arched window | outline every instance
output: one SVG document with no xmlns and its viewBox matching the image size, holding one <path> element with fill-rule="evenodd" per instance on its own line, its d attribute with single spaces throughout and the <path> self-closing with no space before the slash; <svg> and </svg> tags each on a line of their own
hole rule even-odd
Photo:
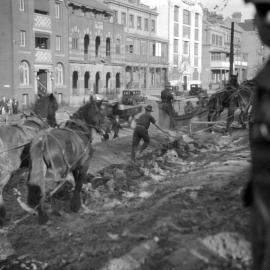
<svg viewBox="0 0 270 270">
<path fill-rule="evenodd" d="M 97 36 L 95 42 L 95 56 L 98 57 L 100 56 L 100 42 L 101 44 L 100 36 Z"/>
<path fill-rule="evenodd" d="M 76 71 L 74 71 L 72 75 L 72 85 L 73 89 L 77 89 L 78 87 L 78 72 Z"/>
<path fill-rule="evenodd" d="M 115 79 L 116 85 L 116 89 L 120 88 L 120 73 L 116 73 L 116 81 Z"/>
<path fill-rule="evenodd" d="M 19 68 L 20 80 L 20 85 L 29 85 L 30 81 L 30 75 L 29 71 L 30 71 L 29 65 L 26 61 L 22 61 L 20 64 Z"/>
<path fill-rule="evenodd" d="M 60 63 L 58 63 L 55 69 L 55 84 L 58 85 L 63 85 L 64 83 L 64 69 L 62 64 Z"/>
<path fill-rule="evenodd" d="M 85 35 L 84 38 L 84 54 L 88 54 L 89 50 L 88 52 L 90 40 L 89 38 L 89 35 Z"/>
<path fill-rule="evenodd" d="M 111 47 L 110 38 L 106 38 L 106 56 L 110 56 L 111 54 Z"/>
<path fill-rule="evenodd" d="M 89 82 L 90 74 L 87 70 L 87 72 L 85 72 L 84 77 L 84 87 L 85 89 L 89 89 Z"/>
</svg>

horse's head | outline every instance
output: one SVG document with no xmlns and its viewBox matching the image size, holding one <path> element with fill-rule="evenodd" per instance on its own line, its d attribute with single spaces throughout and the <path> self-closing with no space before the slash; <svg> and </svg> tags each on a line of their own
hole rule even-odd
<svg viewBox="0 0 270 270">
<path fill-rule="evenodd" d="M 39 98 L 36 102 L 34 106 L 34 111 L 38 116 L 42 118 L 46 118 L 47 121 L 49 125 L 55 127 L 56 125 L 56 120 L 55 118 L 56 112 L 58 109 L 58 104 L 56 99 L 54 95 L 52 93 L 47 95 L 46 95 Z"/>
<path fill-rule="evenodd" d="M 92 99 L 90 99 L 90 101 L 85 104 L 76 111 L 71 117 L 71 119 L 79 119 L 85 122 L 90 128 L 94 127 L 96 129 L 100 129 L 102 124 L 104 121 L 105 115 L 102 107 L 102 103 L 99 103 Z"/>
</svg>

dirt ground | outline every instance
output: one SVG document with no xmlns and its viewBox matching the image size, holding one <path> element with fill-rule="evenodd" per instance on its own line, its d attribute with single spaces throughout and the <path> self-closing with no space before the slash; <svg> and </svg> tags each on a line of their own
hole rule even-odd
<svg viewBox="0 0 270 270">
<path fill-rule="evenodd" d="M 183 136 L 177 143 L 160 133 L 152 133 L 152 144 L 144 155 L 139 157 L 136 164 L 129 162 L 131 137 L 127 136 L 107 143 L 99 143 L 95 145 L 96 151 L 89 169 L 89 178 L 83 189 L 83 200 L 84 206 L 79 213 L 74 214 L 69 209 L 69 201 L 72 187 L 66 183 L 55 196 L 47 200 L 46 204 L 50 217 L 49 223 L 42 226 L 38 225 L 37 217 L 24 211 L 17 202 L 14 187 L 21 193 L 20 199 L 25 202 L 27 170 L 17 172 L 4 190 L 4 198 L 7 204 L 8 218 L 6 225 L 0 231 L 0 248 L 1 254 L 0 269 L 36 269 L 121 270 L 159 270 L 203 270 L 248 269 L 251 264 L 248 223 L 248 210 L 242 206 L 241 196 L 248 177 L 250 162 L 247 131 L 237 130 L 231 135 L 224 136 L 220 133 L 198 133 L 193 136 Z"/>
</svg>

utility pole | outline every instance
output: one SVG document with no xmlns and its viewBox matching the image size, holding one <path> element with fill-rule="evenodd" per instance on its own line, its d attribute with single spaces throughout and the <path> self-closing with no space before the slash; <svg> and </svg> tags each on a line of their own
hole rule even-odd
<svg viewBox="0 0 270 270">
<path fill-rule="evenodd" d="M 231 79 L 231 75 L 233 75 L 233 70 L 234 54 L 234 22 L 231 22 L 231 33 L 230 48 L 230 59 L 229 74 L 229 79 Z"/>
</svg>

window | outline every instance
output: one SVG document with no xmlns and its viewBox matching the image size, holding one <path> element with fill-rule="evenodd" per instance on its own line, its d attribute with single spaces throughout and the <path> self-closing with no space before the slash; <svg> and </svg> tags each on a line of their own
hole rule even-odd
<svg viewBox="0 0 270 270">
<path fill-rule="evenodd" d="M 186 10 L 183 10 L 183 24 L 190 25 L 190 11 Z"/>
<path fill-rule="evenodd" d="M 195 29 L 195 40 L 198 41 L 199 39 L 199 30 L 197 29 Z"/>
<path fill-rule="evenodd" d="M 151 52 L 152 56 L 156 56 L 156 44 L 154 43 L 151 44 L 152 54 Z"/>
<path fill-rule="evenodd" d="M 111 45 L 110 38 L 106 38 L 106 56 L 110 56 L 111 54 Z"/>
<path fill-rule="evenodd" d="M 134 44 L 133 39 L 129 38 L 127 38 L 126 41 L 126 52 L 132 54 L 134 53 Z"/>
<path fill-rule="evenodd" d="M 151 20 L 151 32 L 155 33 L 156 29 L 156 24 L 155 20 Z"/>
<path fill-rule="evenodd" d="M 30 76 L 29 71 L 30 70 L 29 65 L 26 61 L 22 61 L 20 64 L 19 68 L 20 80 L 20 85 L 29 85 L 30 80 L 29 77 Z"/>
<path fill-rule="evenodd" d="M 76 71 L 74 71 L 72 75 L 72 85 L 73 89 L 77 89 L 78 85 L 78 72 Z"/>
<path fill-rule="evenodd" d="M 199 61 L 198 57 L 194 57 L 194 66 L 197 67 L 198 67 L 198 63 Z"/>
<path fill-rule="evenodd" d="M 24 106 L 28 106 L 29 104 L 29 98 L 28 94 L 24 94 L 22 95 L 23 97 L 23 104 Z"/>
<path fill-rule="evenodd" d="M 113 22 L 116 23 L 118 23 L 118 11 L 116 10 L 114 10 Z"/>
<path fill-rule="evenodd" d="M 121 54 L 121 43 L 120 39 L 116 39 L 115 50 L 116 54 L 119 54 L 117 55 Z"/>
<path fill-rule="evenodd" d="M 61 51 L 61 36 L 56 36 L 56 51 Z"/>
<path fill-rule="evenodd" d="M 141 30 L 142 28 L 142 18 L 141 17 L 137 17 L 137 29 Z"/>
<path fill-rule="evenodd" d="M 193 80 L 199 80 L 199 75 L 198 68 L 194 68 L 193 75 Z"/>
<path fill-rule="evenodd" d="M 178 59 L 178 54 L 174 54 L 173 59 L 173 63 L 174 65 L 178 65 L 179 60 Z"/>
<path fill-rule="evenodd" d="M 64 83 L 63 75 L 64 71 L 63 66 L 61 63 L 58 63 L 55 69 L 55 84 L 58 85 L 63 85 Z"/>
<path fill-rule="evenodd" d="M 26 45 L 26 31 L 21 30 L 20 33 L 20 45 L 21 47 L 25 47 Z"/>
<path fill-rule="evenodd" d="M 185 25 L 183 27 L 183 37 L 186 38 L 190 38 L 190 27 Z"/>
<path fill-rule="evenodd" d="M 134 28 L 134 15 L 130 14 L 129 17 L 129 26 L 130 28 Z"/>
<path fill-rule="evenodd" d="M 148 29 L 149 26 L 148 25 L 148 19 L 145 18 L 144 21 L 144 30 L 147 31 L 148 31 L 149 27 Z"/>
<path fill-rule="evenodd" d="M 121 23 L 122 25 L 126 25 L 126 14 L 127 13 L 123 12 L 121 14 Z"/>
<path fill-rule="evenodd" d="M 100 36 L 97 36 L 95 40 L 95 56 L 98 57 L 100 56 L 100 47 L 101 41 Z"/>
<path fill-rule="evenodd" d="M 199 13 L 195 13 L 195 27 L 199 27 Z"/>
<path fill-rule="evenodd" d="M 214 46 L 215 42 L 215 36 L 216 35 L 212 34 L 212 43 Z"/>
<path fill-rule="evenodd" d="M 141 42 L 141 55 L 147 55 L 147 41 L 143 40 Z"/>
<path fill-rule="evenodd" d="M 198 48 L 198 43 L 195 43 L 194 46 L 194 55 L 198 56 L 198 52 L 199 46 Z"/>
<path fill-rule="evenodd" d="M 87 72 L 85 72 L 84 77 L 84 87 L 85 89 L 89 89 L 89 84 L 90 74 L 87 70 Z"/>
<path fill-rule="evenodd" d="M 78 50 L 78 38 L 76 37 L 72 37 L 72 49 L 74 50 Z"/>
<path fill-rule="evenodd" d="M 223 42 L 222 41 L 222 36 L 219 36 L 219 46 L 222 46 Z"/>
<path fill-rule="evenodd" d="M 178 23 L 174 23 L 174 35 L 175 37 L 179 37 L 179 24 Z"/>
<path fill-rule="evenodd" d="M 188 41 L 184 41 L 183 51 L 183 55 L 184 54 L 188 55 L 189 53 L 189 42 Z"/>
<path fill-rule="evenodd" d="M 24 11 L 25 9 L 25 5 L 23 4 L 25 4 L 24 1 L 25 0 L 19 0 L 19 9 L 20 11 Z"/>
<path fill-rule="evenodd" d="M 174 6 L 174 20 L 175 22 L 179 22 L 179 7 L 178 6 Z"/>
<path fill-rule="evenodd" d="M 55 3 L 55 17 L 56 19 L 60 19 L 60 3 Z"/>
<path fill-rule="evenodd" d="M 174 53 L 178 53 L 178 39 L 174 39 L 174 43 L 173 48 Z"/>
<path fill-rule="evenodd" d="M 49 49 L 50 47 L 49 41 L 49 37 L 45 36 L 41 35 L 43 34 L 38 35 L 38 33 L 35 37 L 35 48 L 44 49 Z"/>
</svg>

